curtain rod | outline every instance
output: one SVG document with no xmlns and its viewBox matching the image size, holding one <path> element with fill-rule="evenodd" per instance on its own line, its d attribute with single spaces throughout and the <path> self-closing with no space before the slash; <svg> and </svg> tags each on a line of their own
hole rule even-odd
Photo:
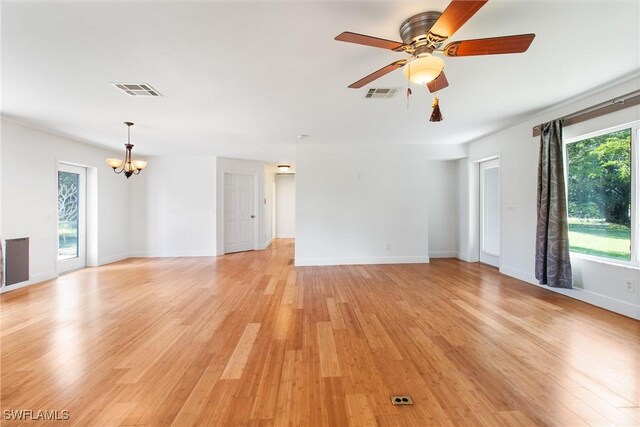
<svg viewBox="0 0 640 427">
<path fill-rule="evenodd" d="M 568 126 L 608 114 L 637 105 L 640 105 L 640 89 L 629 93 L 573 113 L 560 118 L 564 120 L 564 126 Z M 532 132 L 534 137 L 540 135 L 542 125 L 533 126 Z"/>
</svg>

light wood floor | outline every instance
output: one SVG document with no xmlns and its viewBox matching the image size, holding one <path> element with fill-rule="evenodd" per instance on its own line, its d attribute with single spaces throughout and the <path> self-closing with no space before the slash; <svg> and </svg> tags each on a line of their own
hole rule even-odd
<svg viewBox="0 0 640 427">
<path fill-rule="evenodd" d="M 68 274 L 48 283 L 2 295 L 1 354 L 1 409 L 68 410 L 72 424 L 83 426 L 96 425 L 363 425 L 639 425 L 638 394 L 640 323 L 498 274 L 494 268 L 452 260 L 434 260 L 428 265 L 353 266 L 293 268 L 293 241 L 280 239 L 265 251 L 235 254 L 217 258 L 134 259 Z M 391 394 L 410 394 L 416 404 L 399 408 L 390 404 Z"/>
</svg>

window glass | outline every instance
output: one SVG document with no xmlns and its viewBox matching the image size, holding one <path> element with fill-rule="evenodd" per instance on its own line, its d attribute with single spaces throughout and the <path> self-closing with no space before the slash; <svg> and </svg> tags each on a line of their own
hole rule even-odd
<svg viewBox="0 0 640 427">
<path fill-rule="evenodd" d="M 79 234 L 79 200 L 80 196 L 79 189 L 79 175 L 74 173 L 58 171 L 58 238 L 59 242 L 58 247 L 58 259 L 61 260 L 72 258 L 77 258 L 79 254 L 78 238 Z"/>
<path fill-rule="evenodd" d="M 631 129 L 625 129 L 566 144 L 569 230 L 570 251 L 579 253 L 621 260 L 631 260 Z"/>
</svg>

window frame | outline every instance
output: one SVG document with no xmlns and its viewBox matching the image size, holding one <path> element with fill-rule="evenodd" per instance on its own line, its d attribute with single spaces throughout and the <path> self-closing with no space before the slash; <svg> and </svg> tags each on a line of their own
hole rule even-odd
<svg viewBox="0 0 640 427">
<path fill-rule="evenodd" d="M 565 193 L 567 200 L 567 208 L 569 203 L 568 198 L 569 193 L 568 188 L 568 175 L 569 165 L 567 155 L 567 146 L 572 143 L 618 131 L 627 129 L 631 129 L 631 143 L 630 152 L 631 174 L 631 208 L 630 247 L 630 260 L 624 260 L 595 255 L 584 254 L 576 252 L 570 251 L 570 257 L 586 259 L 598 262 L 636 268 L 640 267 L 640 180 L 640 121 L 633 121 L 587 133 L 563 140 L 563 161 L 565 180 Z"/>
</svg>

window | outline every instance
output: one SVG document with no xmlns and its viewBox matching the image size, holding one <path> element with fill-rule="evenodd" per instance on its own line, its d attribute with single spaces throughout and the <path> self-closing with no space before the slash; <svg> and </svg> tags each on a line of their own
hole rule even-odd
<svg viewBox="0 0 640 427">
<path fill-rule="evenodd" d="M 634 123 L 566 142 L 566 173 L 569 225 L 569 243 L 571 252 L 623 262 L 638 264 L 637 244 L 638 239 L 637 206 L 637 196 L 638 158 L 637 154 L 638 124 Z"/>
<path fill-rule="evenodd" d="M 78 243 L 79 231 L 80 189 L 79 174 L 63 171 L 58 171 L 58 238 L 59 242 L 58 249 L 58 259 L 60 260 L 79 257 L 79 247 Z"/>
</svg>

